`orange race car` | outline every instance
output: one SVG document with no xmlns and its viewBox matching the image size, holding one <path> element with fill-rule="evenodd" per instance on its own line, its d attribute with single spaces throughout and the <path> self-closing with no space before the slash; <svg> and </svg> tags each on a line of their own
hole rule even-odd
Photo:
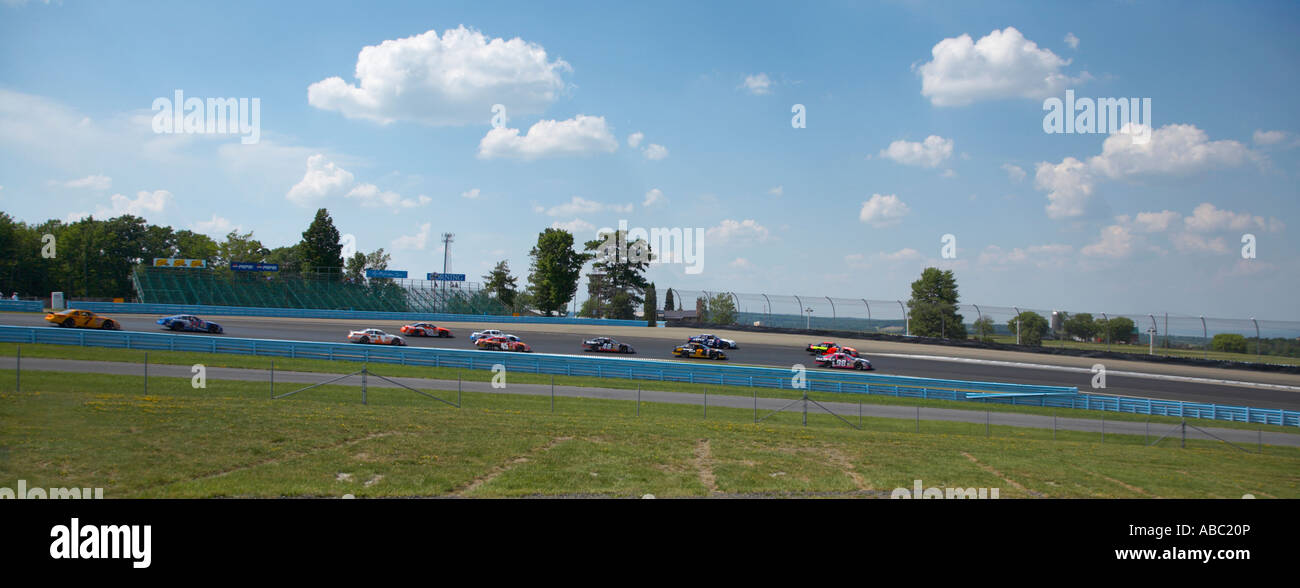
<svg viewBox="0 0 1300 588">
<path fill-rule="evenodd" d="M 75 327 L 84 328 L 92 328 L 110 330 L 120 330 L 121 326 L 118 322 L 110 318 L 101 316 L 89 311 L 70 309 L 64 311 L 47 313 L 45 320 L 58 326 L 69 328 Z"/>
<path fill-rule="evenodd" d="M 449 338 L 453 336 L 450 330 L 446 328 L 437 326 L 431 323 L 422 322 L 405 325 L 400 328 L 400 333 L 411 336 L 434 337 Z"/>
<path fill-rule="evenodd" d="M 531 347 L 514 335 L 505 334 L 500 336 L 480 337 L 475 341 L 475 345 L 482 350 L 494 350 L 524 352 L 532 352 Z"/>
</svg>

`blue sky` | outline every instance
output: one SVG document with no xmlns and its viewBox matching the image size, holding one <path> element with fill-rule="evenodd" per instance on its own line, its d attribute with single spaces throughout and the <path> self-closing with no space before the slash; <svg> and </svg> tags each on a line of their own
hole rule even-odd
<svg viewBox="0 0 1300 588">
<path fill-rule="evenodd" d="M 1123 2 L 708 3 L 298 3 L 4 2 L 0 9 L 0 209 L 26 221 L 132 212 L 153 221 L 220 236 L 235 226 L 274 246 L 295 242 L 319 206 L 366 252 L 383 246 L 413 277 L 441 269 L 440 232 L 455 232 L 450 271 L 480 276 L 499 258 L 523 276 L 538 232 L 551 225 L 571 227 L 581 241 L 608 226 L 701 228 L 706 234 L 702 272 L 688 275 L 683 264 L 656 264 L 649 275 L 660 287 L 882 299 L 907 298 L 909 284 L 927 264 L 955 270 L 964 302 L 1090 311 L 1179 313 L 1298 320 L 1300 199 L 1297 190 L 1299 9 L 1295 3 Z M 1150 142 L 1137 146 L 1128 135 L 1044 133 L 1043 102 L 1070 89 L 1078 97 L 1138 97 L 1152 100 Z M 152 104 L 179 89 L 188 97 L 259 98 L 260 141 L 245 146 L 237 135 L 154 134 Z M 941 235 L 956 236 L 957 257 L 941 258 Z M 491 105 L 507 106 L 506 129 L 493 129 Z M 1256 236 L 1256 258 L 1243 259 L 1241 237 Z M 795 103 L 806 107 L 806 128 L 790 125 Z"/>
</svg>

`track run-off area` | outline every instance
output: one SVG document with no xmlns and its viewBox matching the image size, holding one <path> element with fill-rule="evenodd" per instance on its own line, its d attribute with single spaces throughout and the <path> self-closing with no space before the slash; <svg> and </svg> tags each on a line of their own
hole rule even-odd
<svg viewBox="0 0 1300 588">
<path fill-rule="evenodd" d="M 855 348 L 874 365 L 877 374 L 1050 386 L 1074 386 L 1083 392 L 1191 402 L 1300 410 L 1300 375 L 1120 360 L 1114 360 L 839 338 L 835 341 Z M 596 336 L 610 336 L 633 346 L 638 354 L 620 357 L 696 362 L 708 360 L 674 359 L 670 350 L 701 330 L 676 327 L 659 328 L 616 326 L 474 323 L 436 323 L 453 331 L 454 338 L 404 337 L 410 347 L 473 349 L 468 336 L 474 331 L 495 328 L 519 336 L 538 353 L 582 355 L 581 340 Z M 348 331 L 375 327 L 396 334 L 404 322 L 392 320 L 361 320 L 215 316 L 206 318 L 223 326 L 225 335 L 196 335 L 319 342 L 345 342 Z M 788 368 L 800 363 L 811 370 L 818 369 L 805 346 L 822 338 L 797 335 L 716 330 L 708 332 L 737 341 L 739 349 L 725 350 L 730 358 L 726 363 Z M 120 323 L 123 331 L 156 333 L 167 332 L 155 322 L 160 316 L 116 314 L 111 317 Z M 45 321 L 42 313 L 0 313 L 0 325 L 56 327 Z M 1092 365 L 1100 363 L 1106 367 L 1106 389 L 1093 389 Z"/>
</svg>

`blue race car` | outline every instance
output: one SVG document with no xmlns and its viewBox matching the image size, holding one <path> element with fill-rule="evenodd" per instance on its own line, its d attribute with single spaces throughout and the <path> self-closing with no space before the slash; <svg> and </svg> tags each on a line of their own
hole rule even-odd
<svg viewBox="0 0 1300 588">
<path fill-rule="evenodd" d="M 175 331 L 192 331 L 212 333 L 216 334 L 223 333 L 223 328 L 218 324 L 204 320 L 192 315 L 176 315 L 156 320 L 157 324 L 161 325 L 165 328 Z"/>
</svg>

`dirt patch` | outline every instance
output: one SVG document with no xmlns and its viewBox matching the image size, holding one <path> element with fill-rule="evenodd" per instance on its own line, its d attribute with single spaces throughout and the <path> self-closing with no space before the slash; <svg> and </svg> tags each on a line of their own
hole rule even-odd
<svg viewBox="0 0 1300 588">
<path fill-rule="evenodd" d="M 366 488 L 374 485 L 381 481 L 385 477 L 381 474 L 374 475 L 363 484 Z"/>
<path fill-rule="evenodd" d="M 855 467 L 845 454 L 833 447 L 825 447 L 824 454 L 830 463 L 837 467 L 853 481 L 858 490 L 867 491 L 872 490 L 871 486 L 861 474 L 857 472 Z"/>
<path fill-rule="evenodd" d="M 987 464 L 981 462 L 969 453 L 963 452 L 960 454 L 985 471 L 1003 480 L 1013 487 L 1035 497 L 1046 497 L 1046 494 L 1028 489 L 1024 486 L 1006 476 L 998 470 Z"/>
<path fill-rule="evenodd" d="M 1132 492 L 1146 496 L 1157 498 L 1161 498 L 1153 494 L 1140 487 L 1135 486 L 1097 472 L 1092 471 L 1076 465 L 1075 467 L 1081 471 L 1088 474 L 1105 480 L 1122 487 Z"/>
<path fill-rule="evenodd" d="M 716 478 L 713 469 L 713 459 L 711 453 L 711 447 L 709 439 L 700 439 L 697 443 L 694 450 L 694 458 L 693 462 L 701 483 L 710 494 L 718 494 L 720 491 L 716 483 Z"/>
<path fill-rule="evenodd" d="M 574 439 L 571 437 L 557 437 L 541 445 L 533 448 L 525 455 L 514 456 L 504 463 L 493 467 L 486 473 L 473 479 L 467 484 L 453 491 L 451 496 L 462 496 L 475 490 L 489 483 L 501 475 L 509 471 L 520 464 L 529 462 L 529 457 L 548 451 L 561 443 Z"/>
<path fill-rule="evenodd" d="M 367 441 L 398 434 L 397 430 L 385 432 L 374 433 L 357 438 L 347 439 L 334 444 L 306 451 L 261 460 L 240 466 L 191 478 L 189 481 L 196 481 L 225 476 L 229 474 L 262 466 L 275 464 L 307 456 L 324 451 L 350 446 Z"/>
<path fill-rule="evenodd" d="M 353 478 L 351 473 L 343 473 L 341 472 L 336 474 L 336 482 L 351 482 Z"/>
</svg>

